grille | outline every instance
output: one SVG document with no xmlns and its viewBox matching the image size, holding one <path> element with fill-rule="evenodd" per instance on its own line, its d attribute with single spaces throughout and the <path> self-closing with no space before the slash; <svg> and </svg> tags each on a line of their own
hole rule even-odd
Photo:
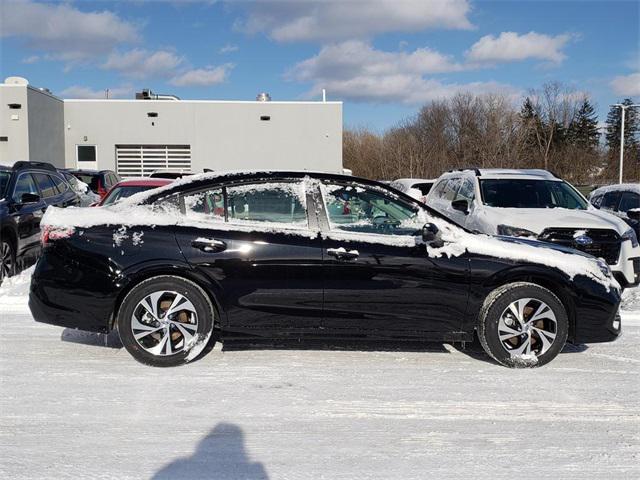
<svg viewBox="0 0 640 480">
<path fill-rule="evenodd" d="M 602 229 L 582 229 L 560 228 L 545 229 L 538 237 L 541 240 L 573 248 L 594 256 L 603 258 L 610 265 L 617 263 L 620 254 L 621 242 L 620 236 L 614 230 Z M 592 239 L 593 243 L 586 245 L 580 245 L 576 243 L 574 237 L 577 231 L 586 232 L 583 234 Z"/>
<path fill-rule="evenodd" d="M 157 169 L 173 169 L 187 172 L 191 171 L 191 145 L 116 145 L 116 158 L 117 172 L 121 177 L 126 178 L 147 176 Z"/>
</svg>

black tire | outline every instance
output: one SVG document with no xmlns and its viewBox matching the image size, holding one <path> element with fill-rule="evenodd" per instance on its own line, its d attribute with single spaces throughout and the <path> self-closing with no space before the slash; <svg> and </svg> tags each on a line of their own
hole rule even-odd
<svg viewBox="0 0 640 480">
<path fill-rule="evenodd" d="M 3 280 L 14 275 L 16 271 L 16 257 L 15 250 L 11 242 L 7 239 L 3 239 L 0 243 L 0 284 L 2 284 Z"/>
<path fill-rule="evenodd" d="M 182 365 L 200 358 L 211 350 L 216 341 L 215 321 L 216 311 L 204 290 L 196 284 L 184 278 L 175 276 L 158 276 L 146 280 L 135 286 L 125 297 L 120 307 L 116 321 L 118 333 L 123 345 L 136 360 L 144 364 L 159 367 L 170 367 Z M 140 304 L 147 296 L 160 293 L 178 293 L 187 299 L 194 308 L 197 325 L 185 331 L 194 334 L 188 345 L 178 327 L 172 324 L 141 338 L 140 342 L 135 338 L 132 326 L 136 319 L 141 319 L 146 310 Z M 162 295 L 156 302 L 159 312 L 164 301 Z M 161 353 L 152 353 L 147 349 L 160 347 Z M 150 327 L 158 328 L 159 322 L 151 320 Z M 170 332 L 166 340 L 164 332 Z M 188 323 L 181 323 L 180 326 L 188 326 Z M 171 297 L 167 297 L 167 302 L 171 302 Z M 139 334 L 146 331 L 138 329 Z M 177 342 L 173 342 L 172 338 L 177 338 Z M 164 340 L 164 347 L 159 345 Z M 152 318 L 148 316 L 145 320 Z M 191 315 L 188 311 L 186 315 Z"/>
<path fill-rule="evenodd" d="M 545 365 L 556 357 L 566 344 L 569 325 L 566 309 L 557 296 L 547 289 L 536 284 L 525 282 L 517 282 L 502 286 L 489 293 L 479 314 L 477 330 L 478 337 L 486 353 L 499 363 L 512 368 L 530 368 Z M 525 327 L 516 320 L 514 315 L 507 310 L 513 303 L 524 299 L 532 299 L 523 310 L 523 316 L 527 323 L 531 322 L 530 327 Z M 513 330 L 518 332 L 523 331 L 521 335 L 501 340 L 499 330 L 500 319 L 505 315 L 505 319 L 513 324 Z M 549 317 L 544 320 L 533 321 L 535 313 L 530 313 L 538 306 L 542 306 L 542 301 L 549 308 L 542 310 L 555 316 L 555 325 Z M 517 349 L 528 342 L 537 347 L 528 354 L 517 353 Z M 541 337 L 540 329 L 532 329 L 535 325 L 551 332 L 545 336 L 545 340 L 550 342 L 551 346 L 546 346 Z M 502 333 L 506 336 L 514 335 L 511 333 Z M 551 333 L 555 334 L 554 338 L 549 337 Z"/>
</svg>

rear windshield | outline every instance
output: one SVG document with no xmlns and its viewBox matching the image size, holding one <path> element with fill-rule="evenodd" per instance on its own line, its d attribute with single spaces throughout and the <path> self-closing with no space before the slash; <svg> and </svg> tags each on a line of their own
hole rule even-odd
<svg viewBox="0 0 640 480">
<path fill-rule="evenodd" d="M 97 193 L 99 186 L 100 178 L 100 174 L 96 173 L 97 174 L 90 174 L 78 173 L 74 172 L 73 175 L 78 179 L 88 185 L 91 190 L 95 193 Z"/>
<path fill-rule="evenodd" d="M 587 206 L 587 202 L 568 184 L 562 181 L 517 179 L 480 179 L 480 187 L 484 204 L 492 207 L 513 208 L 561 208 L 585 210 Z"/>
<path fill-rule="evenodd" d="M 10 172 L 6 171 L 0 171 L 0 198 L 4 198 L 10 177 Z"/>
<path fill-rule="evenodd" d="M 112 189 L 108 196 L 104 200 L 100 205 L 108 205 L 112 204 L 121 199 L 129 197 L 137 193 L 149 190 L 157 187 L 147 186 L 123 186 Z"/>
</svg>

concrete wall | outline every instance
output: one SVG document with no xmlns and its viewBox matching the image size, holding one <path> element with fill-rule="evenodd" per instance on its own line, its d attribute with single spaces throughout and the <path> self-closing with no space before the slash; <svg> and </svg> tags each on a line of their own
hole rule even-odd
<svg viewBox="0 0 640 480">
<path fill-rule="evenodd" d="M 62 100 L 39 90 L 29 88 L 27 91 L 29 140 L 29 160 L 47 162 L 62 169 L 65 165 L 64 122 L 64 105 Z"/>
<path fill-rule="evenodd" d="M 8 85 L 2 84 L 0 87 L 0 137 L 7 137 L 7 141 L 0 141 L 0 164 L 12 164 L 16 161 L 29 159 L 29 139 L 28 120 L 27 87 L 23 85 Z M 8 104 L 21 104 L 21 109 L 10 109 Z"/>
<path fill-rule="evenodd" d="M 304 169 L 340 172 L 342 168 L 342 104 L 338 102 L 244 102 L 125 100 L 65 100 L 65 115 L 64 122 L 66 167 L 76 167 L 76 144 L 96 145 L 99 168 L 115 170 L 115 145 L 127 144 L 191 145 L 193 172 L 201 172 L 205 167 L 216 170 L 231 169 Z M 159 115 L 153 119 L 147 115 L 153 111 Z M 261 115 L 270 117 L 269 121 L 260 120 Z"/>
</svg>

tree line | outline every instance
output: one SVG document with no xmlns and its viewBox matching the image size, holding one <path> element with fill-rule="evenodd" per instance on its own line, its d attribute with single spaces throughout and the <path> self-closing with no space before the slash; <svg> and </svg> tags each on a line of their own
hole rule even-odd
<svg viewBox="0 0 640 480">
<path fill-rule="evenodd" d="M 507 95 L 461 93 L 451 98 L 431 102 L 423 106 L 418 113 L 382 133 L 378 133 L 365 128 L 345 130 L 343 136 L 343 164 L 356 175 L 383 180 L 407 177 L 420 178 L 436 178 L 446 170 L 471 167 L 486 168 L 544 168 L 573 183 L 584 185 L 617 183 L 619 162 L 621 108 L 612 107 L 607 116 L 605 126 L 600 129 L 595 108 L 588 94 L 571 90 L 559 83 L 549 83 L 536 90 L 531 90 L 518 109 Z M 628 108 L 625 119 L 624 182 L 640 182 L 640 109 Z M 627 105 L 634 103 L 630 98 L 620 102 Z"/>
</svg>

